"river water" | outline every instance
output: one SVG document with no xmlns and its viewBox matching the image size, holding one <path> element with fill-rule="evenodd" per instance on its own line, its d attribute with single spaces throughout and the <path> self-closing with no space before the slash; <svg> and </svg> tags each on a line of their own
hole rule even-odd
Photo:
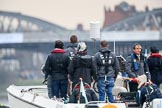
<svg viewBox="0 0 162 108">
<path fill-rule="evenodd" d="M 6 99 L 0 99 L 0 103 L 1 105 L 10 106 L 8 104 L 8 100 Z"/>
</svg>

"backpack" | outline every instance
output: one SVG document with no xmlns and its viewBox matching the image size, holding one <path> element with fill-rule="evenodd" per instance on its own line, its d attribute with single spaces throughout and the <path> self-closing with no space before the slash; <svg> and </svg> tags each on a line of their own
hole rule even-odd
<svg viewBox="0 0 162 108">
<path fill-rule="evenodd" d="M 101 52 L 100 58 L 101 60 L 101 64 L 99 65 L 105 66 L 105 74 L 109 73 L 108 72 L 109 62 L 110 51 L 106 51 L 108 52 Z"/>
<path fill-rule="evenodd" d="M 156 84 L 149 84 L 144 86 L 143 86 L 137 91 L 136 96 L 136 100 L 137 104 L 142 105 L 143 105 L 143 103 L 147 101 L 147 102 L 151 102 L 153 99 L 158 98 L 162 98 L 162 95 Z"/>
<path fill-rule="evenodd" d="M 68 55 L 70 59 L 71 61 L 76 54 L 77 52 L 77 49 L 74 47 L 68 47 L 66 50 L 66 52 Z"/>
</svg>

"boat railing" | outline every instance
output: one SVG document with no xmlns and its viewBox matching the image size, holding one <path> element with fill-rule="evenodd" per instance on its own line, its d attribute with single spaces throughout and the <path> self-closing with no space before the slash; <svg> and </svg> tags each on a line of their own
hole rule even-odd
<svg viewBox="0 0 162 108">
<path fill-rule="evenodd" d="M 30 87 L 25 89 L 21 89 L 20 93 L 21 92 L 22 93 L 21 97 L 23 97 L 24 93 L 29 92 L 27 93 L 32 93 L 34 95 L 34 99 L 36 96 L 42 96 L 48 98 L 48 94 L 47 89 L 46 87 L 41 87 L 37 86 L 39 87 Z"/>
</svg>

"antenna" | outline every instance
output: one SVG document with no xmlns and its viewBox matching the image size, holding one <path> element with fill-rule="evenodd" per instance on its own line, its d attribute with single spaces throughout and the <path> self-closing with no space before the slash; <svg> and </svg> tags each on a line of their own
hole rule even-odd
<svg viewBox="0 0 162 108">
<path fill-rule="evenodd" d="M 116 43 L 114 39 L 114 55 L 115 53 Z"/>
</svg>

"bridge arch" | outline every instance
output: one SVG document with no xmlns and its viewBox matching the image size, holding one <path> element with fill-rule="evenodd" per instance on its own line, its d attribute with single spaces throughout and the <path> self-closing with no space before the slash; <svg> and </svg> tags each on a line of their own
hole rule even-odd
<svg viewBox="0 0 162 108">
<path fill-rule="evenodd" d="M 0 11 L 0 31 L 1 33 L 5 33 L 22 32 L 51 32 L 58 33 L 67 31 L 67 29 L 63 27 L 57 25 L 40 19 L 39 18 L 35 18 L 30 16 L 24 15 L 20 13 L 18 13 L 12 12 Z"/>
</svg>

